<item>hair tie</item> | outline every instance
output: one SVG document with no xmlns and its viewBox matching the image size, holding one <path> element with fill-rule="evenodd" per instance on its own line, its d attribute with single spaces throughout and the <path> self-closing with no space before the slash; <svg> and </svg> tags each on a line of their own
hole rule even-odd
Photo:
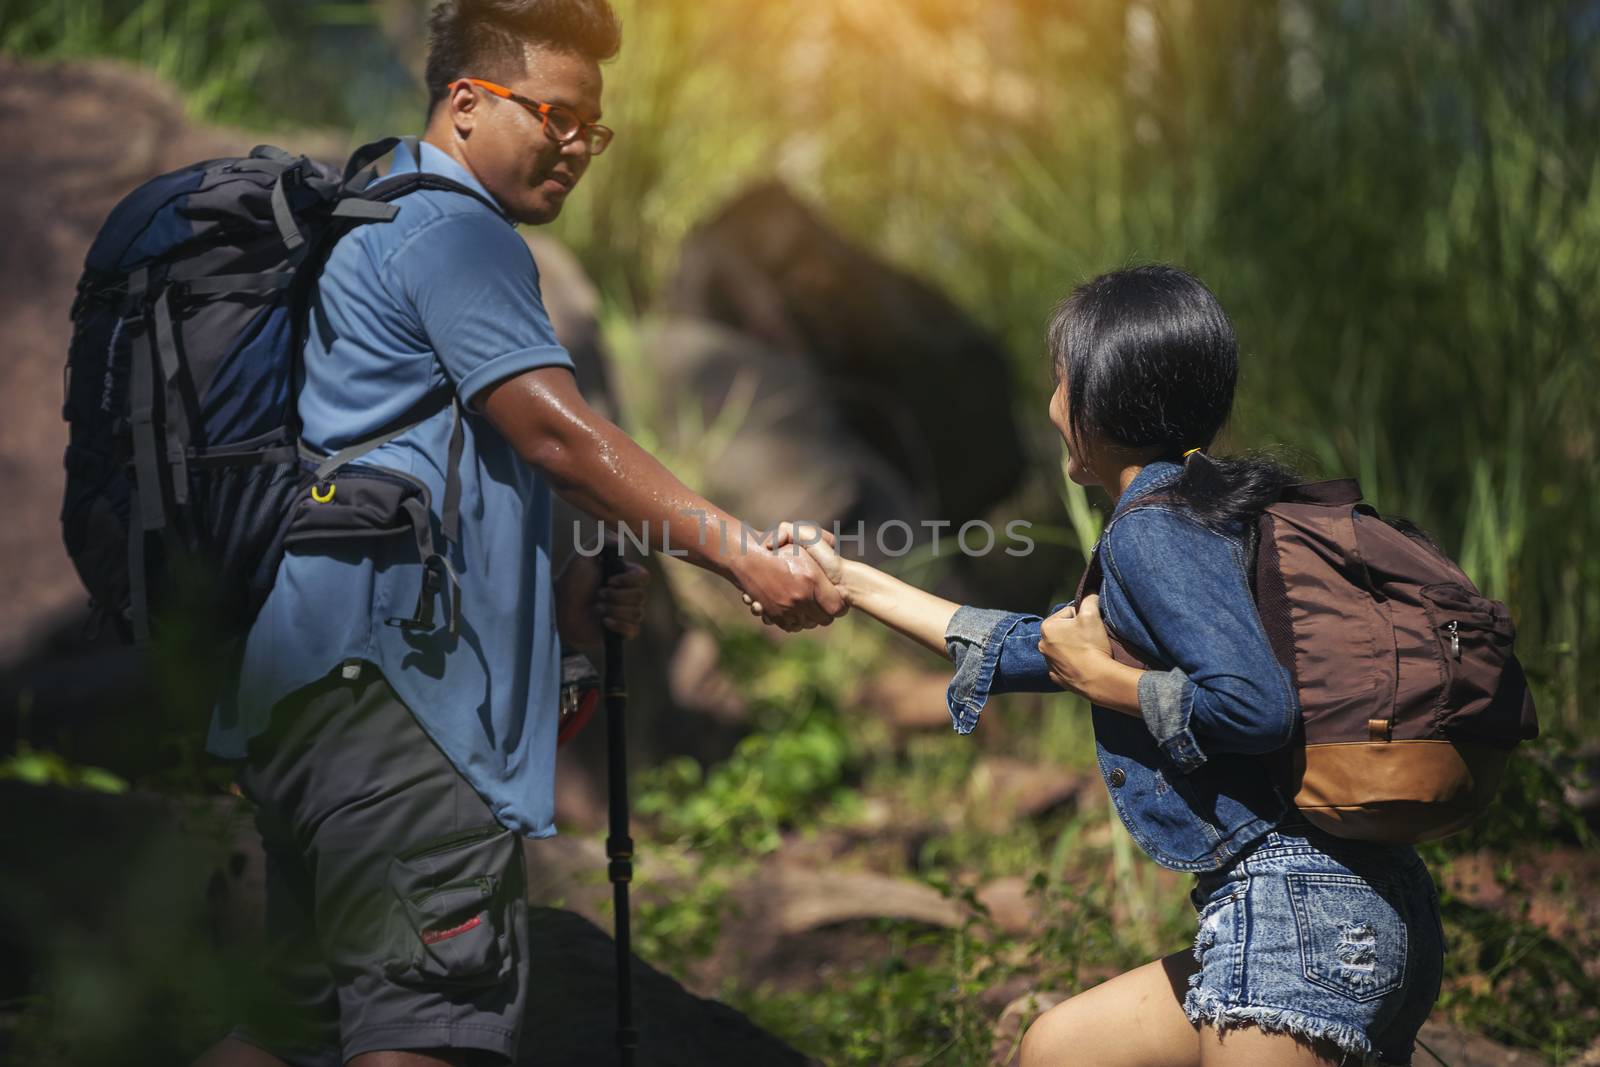
<svg viewBox="0 0 1600 1067">
<path fill-rule="evenodd" d="M 1202 449 L 1197 447 L 1198 448 L 1192 448 L 1182 453 L 1182 460 L 1187 461 L 1189 457 L 1202 451 Z"/>
</svg>

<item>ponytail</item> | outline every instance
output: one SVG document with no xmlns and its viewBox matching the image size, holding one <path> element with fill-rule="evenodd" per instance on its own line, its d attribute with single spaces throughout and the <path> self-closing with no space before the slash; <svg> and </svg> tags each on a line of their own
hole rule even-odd
<svg viewBox="0 0 1600 1067">
<path fill-rule="evenodd" d="M 1264 455 L 1255 454 L 1238 457 L 1213 457 L 1192 449 L 1183 459 L 1183 473 L 1166 491 L 1202 524 L 1218 532 L 1237 534 L 1240 526 L 1252 527 L 1265 509 L 1277 499 L 1285 487 L 1298 483 L 1302 479 L 1294 470 Z"/>
</svg>

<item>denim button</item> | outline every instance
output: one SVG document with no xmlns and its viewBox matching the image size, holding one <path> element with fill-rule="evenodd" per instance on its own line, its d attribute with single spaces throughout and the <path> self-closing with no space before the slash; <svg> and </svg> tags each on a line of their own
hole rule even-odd
<svg viewBox="0 0 1600 1067">
<path fill-rule="evenodd" d="M 1111 770 L 1109 774 L 1109 782 L 1112 787 L 1121 787 L 1126 781 L 1126 774 L 1122 768 L 1118 767 Z"/>
</svg>

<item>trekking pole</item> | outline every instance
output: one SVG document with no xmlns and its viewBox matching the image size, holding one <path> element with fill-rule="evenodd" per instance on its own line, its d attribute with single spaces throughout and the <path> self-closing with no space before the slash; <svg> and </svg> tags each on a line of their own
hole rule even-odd
<svg viewBox="0 0 1600 1067">
<path fill-rule="evenodd" d="M 613 886 L 617 995 L 617 1039 L 623 1067 L 632 1067 L 639 1034 L 633 1025 L 632 1011 L 629 886 L 632 874 L 633 841 L 629 835 L 625 713 L 627 697 L 621 635 L 607 629 L 604 633 L 604 690 L 607 724 L 609 808 L 609 832 L 606 845 L 609 861 L 609 876 Z M 623 572 L 623 564 L 617 547 L 608 543 L 601 552 L 603 580 Z"/>
</svg>

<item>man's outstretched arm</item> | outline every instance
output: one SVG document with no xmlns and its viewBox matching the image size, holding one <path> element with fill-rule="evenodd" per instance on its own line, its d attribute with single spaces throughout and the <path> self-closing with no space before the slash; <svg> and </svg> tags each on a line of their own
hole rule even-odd
<svg viewBox="0 0 1600 1067">
<path fill-rule="evenodd" d="M 722 576 L 765 606 L 768 615 L 788 629 L 825 624 L 846 609 L 842 598 L 805 551 L 770 551 L 760 543 L 760 534 L 688 488 L 622 430 L 590 407 L 578 391 L 572 372 L 563 366 L 531 370 L 483 389 L 476 405 L 525 461 L 548 477 L 555 491 L 573 505 L 606 522 L 621 522 L 639 530 L 647 523 L 653 546 L 668 544 L 690 562 Z"/>
</svg>

